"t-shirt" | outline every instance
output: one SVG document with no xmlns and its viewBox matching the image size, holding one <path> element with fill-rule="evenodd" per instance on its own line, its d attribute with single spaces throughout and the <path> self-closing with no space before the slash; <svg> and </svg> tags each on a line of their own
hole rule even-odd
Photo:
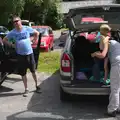
<svg viewBox="0 0 120 120">
<path fill-rule="evenodd" d="M 30 37 L 30 33 L 33 33 L 34 31 L 34 29 L 28 26 L 23 26 L 21 31 L 16 31 L 18 30 L 14 29 L 8 33 L 6 37 L 7 37 L 8 40 L 12 40 L 12 43 L 14 41 L 15 42 L 16 50 L 17 54 L 24 55 L 28 55 L 32 53 L 33 53 L 33 49 L 32 49 Z"/>
<path fill-rule="evenodd" d="M 111 66 L 116 65 L 118 63 L 120 63 L 120 43 L 115 40 L 110 40 L 109 49 L 109 54 L 108 55 L 110 60 Z"/>
<path fill-rule="evenodd" d="M 101 39 L 101 33 L 99 31 L 96 36 L 96 41 L 94 42 L 99 43 Z"/>
</svg>

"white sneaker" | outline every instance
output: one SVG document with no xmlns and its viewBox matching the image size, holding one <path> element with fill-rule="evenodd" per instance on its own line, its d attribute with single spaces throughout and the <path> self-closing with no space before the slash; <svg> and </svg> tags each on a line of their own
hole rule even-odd
<svg viewBox="0 0 120 120">
<path fill-rule="evenodd" d="M 23 93 L 23 97 L 27 97 L 29 92 L 29 90 L 25 90 L 24 95 Z"/>
</svg>

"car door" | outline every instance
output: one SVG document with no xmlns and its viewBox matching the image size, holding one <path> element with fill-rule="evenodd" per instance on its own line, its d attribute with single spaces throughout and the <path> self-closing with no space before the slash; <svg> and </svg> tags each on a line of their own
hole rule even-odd
<svg viewBox="0 0 120 120">
<path fill-rule="evenodd" d="M 50 44 L 50 48 L 54 47 L 53 46 L 53 33 L 52 28 L 49 27 L 49 32 Z"/>
<path fill-rule="evenodd" d="M 13 48 L 5 44 L 4 43 L 4 47 L 0 42 L 1 53 L 0 51 L 0 72 L 6 72 L 10 74 L 13 73 L 14 74 L 18 74 L 18 64 L 17 55 L 15 49 L 16 48 Z M 40 46 L 41 39 L 41 35 L 40 33 L 38 43 L 36 48 L 34 49 L 33 50 L 35 58 L 36 64 L 36 70 L 37 68 L 39 58 L 40 50 L 40 49 L 39 45 Z"/>
<path fill-rule="evenodd" d="M 37 46 L 36 48 L 33 48 L 33 51 L 35 59 L 36 64 L 36 68 L 37 70 L 39 60 L 40 52 L 41 39 L 42 34 L 40 34 L 39 37 L 38 41 Z"/>
</svg>

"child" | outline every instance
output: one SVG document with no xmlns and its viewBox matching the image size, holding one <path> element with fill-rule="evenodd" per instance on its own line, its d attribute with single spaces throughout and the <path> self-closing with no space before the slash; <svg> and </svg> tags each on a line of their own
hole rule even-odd
<svg viewBox="0 0 120 120">
<path fill-rule="evenodd" d="M 92 57 L 96 57 L 102 59 L 104 59 L 104 74 L 105 72 L 104 76 L 105 84 L 108 77 L 108 57 L 107 57 L 109 42 L 109 38 L 108 33 L 109 33 L 111 29 L 107 24 L 104 24 L 100 26 L 100 32 L 101 36 L 100 34 L 100 40 L 99 45 L 100 51 L 95 52 L 91 54 Z"/>
</svg>

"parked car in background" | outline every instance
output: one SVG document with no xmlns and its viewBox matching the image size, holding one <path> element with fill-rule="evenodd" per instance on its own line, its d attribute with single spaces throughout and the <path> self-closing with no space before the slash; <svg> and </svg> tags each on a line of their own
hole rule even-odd
<svg viewBox="0 0 120 120">
<path fill-rule="evenodd" d="M 93 69 L 94 64 L 95 66 L 94 58 L 91 57 L 91 53 L 96 52 L 94 51 L 99 51 L 99 43 L 94 42 L 90 42 L 89 37 L 85 37 L 82 33 L 97 33 L 99 30 L 102 23 L 97 23 L 99 22 L 88 24 L 81 24 L 80 20 L 86 15 L 86 16 L 90 17 L 91 15 L 95 17 L 103 17 L 104 15 L 104 20 L 109 22 L 107 24 L 112 28 L 111 33 L 111 39 L 114 39 L 120 41 L 120 30 L 119 32 L 120 26 L 120 15 L 119 17 L 120 11 L 120 5 L 116 4 L 118 5 L 102 5 L 92 6 L 82 7 L 70 9 L 67 16 L 65 20 L 66 25 L 69 27 L 69 33 L 66 39 L 66 43 L 63 50 L 61 54 L 60 67 L 60 99 L 63 101 L 69 100 L 71 95 L 75 95 L 73 94 L 80 95 L 109 95 L 110 91 L 110 86 L 106 86 L 100 81 L 105 76 L 101 74 L 100 79 L 100 80 L 96 80 L 91 78 L 94 78 Z M 102 65 L 99 72 L 104 74 L 104 68 Z M 116 33 L 116 39 L 113 33 Z M 73 34 L 70 33 L 73 32 Z"/>
<path fill-rule="evenodd" d="M 8 33 L 9 31 L 6 27 L 2 26 L 0 26 L 0 66 L 2 63 L 2 59 L 4 55 L 4 46 L 2 40 Z M 1 85 L 6 78 L 8 73 L 4 71 L 0 71 L 0 87 Z"/>
<path fill-rule="evenodd" d="M 68 28 L 67 30 L 62 30 L 59 38 L 61 48 L 62 47 L 62 45 L 63 47 L 66 42 L 67 37 L 69 33 L 69 32 Z"/>
<path fill-rule="evenodd" d="M 5 27 L 4 26 L 0 26 L 0 37 L 2 38 L 8 34 L 9 30 Z"/>
<path fill-rule="evenodd" d="M 41 33 L 42 37 L 41 35 L 41 43 L 40 48 L 46 50 L 44 51 L 48 52 L 54 49 L 54 37 L 52 28 L 49 26 L 32 26 L 32 28 L 37 30 L 37 31 Z M 33 43 L 32 46 L 34 49 L 36 46 L 38 41 L 36 40 L 37 41 Z"/>
<path fill-rule="evenodd" d="M 35 25 L 35 23 L 33 22 L 28 21 L 30 20 L 20 20 L 22 21 L 22 25 L 30 26 L 30 27 Z"/>
</svg>

